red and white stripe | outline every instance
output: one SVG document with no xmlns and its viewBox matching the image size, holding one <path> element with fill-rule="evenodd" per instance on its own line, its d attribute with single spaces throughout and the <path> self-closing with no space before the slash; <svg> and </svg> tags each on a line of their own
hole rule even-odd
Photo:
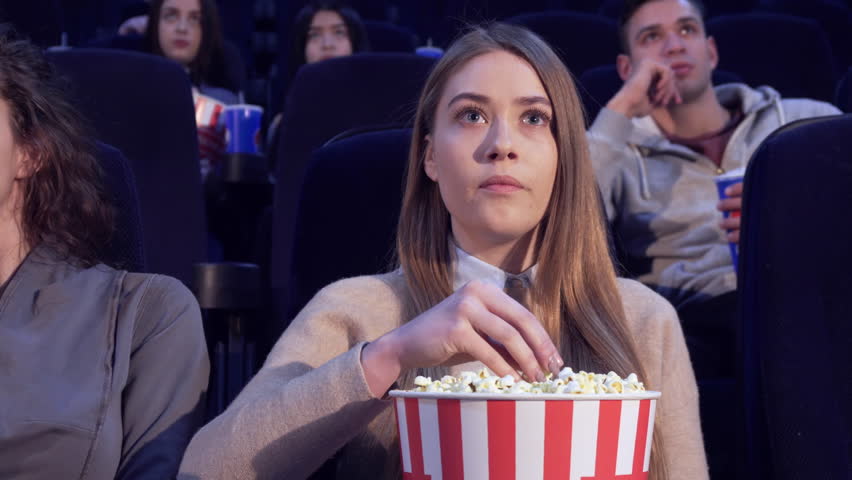
<svg viewBox="0 0 852 480">
<path fill-rule="evenodd" d="M 205 95 L 199 93 L 193 92 L 196 123 L 197 126 L 208 126 L 212 127 L 218 125 L 219 119 L 225 108 L 225 104 Z"/>
<path fill-rule="evenodd" d="M 394 404 L 398 421 L 404 480 L 524 480 L 531 479 L 554 480 L 646 480 L 648 473 L 656 400 L 587 400 L 577 401 L 555 400 L 529 401 L 396 398 Z"/>
</svg>

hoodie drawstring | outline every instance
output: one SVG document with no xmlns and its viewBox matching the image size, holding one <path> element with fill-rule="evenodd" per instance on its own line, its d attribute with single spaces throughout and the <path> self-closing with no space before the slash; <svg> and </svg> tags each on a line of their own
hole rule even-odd
<svg viewBox="0 0 852 480">
<path fill-rule="evenodd" d="M 783 126 L 786 125 L 786 116 L 782 105 L 780 100 L 777 96 L 773 101 L 777 113 L 779 118 L 779 126 Z"/>
<path fill-rule="evenodd" d="M 648 183 L 647 174 L 644 157 L 637 146 L 631 144 L 630 147 L 636 156 L 637 162 L 640 185 L 640 195 L 643 200 L 650 200 L 650 189 Z"/>
</svg>

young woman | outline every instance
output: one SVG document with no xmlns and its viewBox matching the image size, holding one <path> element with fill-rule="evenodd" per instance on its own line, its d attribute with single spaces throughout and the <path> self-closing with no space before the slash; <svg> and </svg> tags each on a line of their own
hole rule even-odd
<svg viewBox="0 0 852 480">
<path fill-rule="evenodd" d="M 600 372 L 637 373 L 650 388 L 664 392 L 658 408 L 650 478 L 701 479 L 708 478 L 698 415 L 697 389 L 677 317 L 668 302 L 636 282 L 616 279 L 607 246 L 593 173 L 588 157 L 580 103 L 570 76 L 553 51 L 537 36 L 519 27 L 497 24 L 475 29 L 457 40 L 437 64 L 424 87 L 415 120 L 405 194 L 398 230 L 399 269 L 389 274 L 343 280 L 324 288 L 299 314 L 272 351 L 265 365 L 225 413 L 203 428 L 190 443 L 181 472 L 203 478 L 304 478 L 340 449 L 337 478 L 400 478 L 398 438 L 386 392 L 395 385 L 410 389 L 415 374 L 432 375 L 486 366 L 500 376 L 522 374 L 534 380 L 565 365 Z M 511 297 L 502 289 L 517 285 L 526 286 Z"/>
<path fill-rule="evenodd" d="M 222 34 L 215 0 L 152 0 L 150 6 L 149 23 L 146 33 L 146 41 L 150 52 L 167 57 L 184 66 L 196 91 L 226 105 L 239 103 L 235 92 L 223 87 L 226 84 Z M 218 163 L 225 150 L 225 136 L 221 125 L 215 126 L 198 124 L 198 135 L 202 176 L 206 177 L 207 173 Z"/>
<path fill-rule="evenodd" d="M 283 83 L 288 87 L 298 71 L 303 65 L 370 50 L 364 25 L 356 11 L 339 2 L 326 0 L 314 0 L 302 8 L 297 14 L 292 27 L 287 73 Z M 267 150 L 270 159 L 276 158 L 279 125 L 282 119 L 282 113 L 276 113 L 268 126 Z M 275 112 L 283 105 L 286 91 L 282 90 L 274 97 Z"/>
<path fill-rule="evenodd" d="M 115 479 L 172 478 L 176 474 L 184 448 L 203 419 L 203 395 L 207 386 L 209 365 L 198 304 L 185 286 L 169 277 L 124 272 L 103 264 L 101 257 L 114 228 L 114 210 L 101 182 L 99 166 L 81 129 L 81 120 L 61 95 L 49 65 L 35 46 L 17 39 L 0 26 L 0 393 L 0 478 L 53 479 L 60 478 Z"/>
<path fill-rule="evenodd" d="M 298 13 L 293 24 L 289 63 L 291 67 L 290 80 L 298 68 L 305 64 L 348 55 L 369 49 L 365 28 L 358 14 L 352 9 L 338 2 L 325 0 L 316 0 L 303 7 Z"/>
<path fill-rule="evenodd" d="M 149 23 L 146 33 L 146 41 L 150 52 L 167 57 L 183 65 L 189 74 L 193 85 L 203 93 L 228 104 L 237 103 L 236 93 L 222 87 L 226 84 L 223 47 L 223 40 L 217 8 L 214 0 L 152 0 L 150 6 Z"/>
</svg>

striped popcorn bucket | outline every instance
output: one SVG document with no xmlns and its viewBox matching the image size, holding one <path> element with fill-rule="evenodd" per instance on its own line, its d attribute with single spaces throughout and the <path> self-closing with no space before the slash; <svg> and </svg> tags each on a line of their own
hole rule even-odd
<svg viewBox="0 0 852 480">
<path fill-rule="evenodd" d="M 195 110 L 196 126 L 213 127 L 219 125 L 219 118 L 222 114 L 226 106 L 225 104 L 206 95 L 193 91 L 193 97 Z"/>
<path fill-rule="evenodd" d="M 402 456 L 403 480 L 534 480 L 646 480 L 648 475 L 655 409 L 660 392 L 645 392 L 634 394 L 583 395 L 481 394 L 410 392 L 396 390 L 389 393 L 393 397 Z"/>
</svg>

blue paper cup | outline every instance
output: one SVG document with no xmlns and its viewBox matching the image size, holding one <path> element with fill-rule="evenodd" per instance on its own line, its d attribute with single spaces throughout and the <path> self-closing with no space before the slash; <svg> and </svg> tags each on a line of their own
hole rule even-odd
<svg viewBox="0 0 852 480">
<path fill-rule="evenodd" d="M 720 199 L 728 198 L 724 191 L 730 186 L 742 182 L 744 177 L 745 168 L 741 167 L 727 172 L 716 177 L 715 180 Z M 729 244 L 732 260 L 735 270 L 737 269 L 738 259 L 738 243 L 729 242 Z M 740 217 L 741 213 L 738 209 L 737 211 L 725 211 L 723 214 L 725 218 L 735 217 L 736 218 Z"/>
<path fill-rule="evenodd" d="M 260 137 L 263 108 L 259 106 L 243 104 L 226 106 L 222 114 L 222 119 L 225 129 L 226 153 L 260 154 Z"/>
</svg>

